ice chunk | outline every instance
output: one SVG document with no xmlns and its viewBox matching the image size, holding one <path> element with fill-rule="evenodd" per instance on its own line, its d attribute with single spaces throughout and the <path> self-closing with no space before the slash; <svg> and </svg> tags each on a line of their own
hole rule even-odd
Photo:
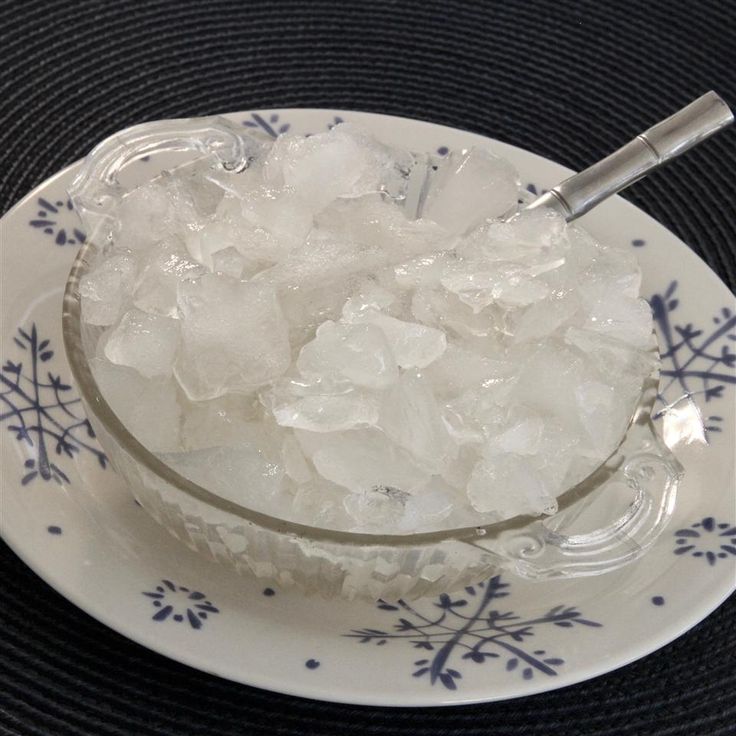
<svg viewBox="0 0 736 736">
<path fill-rule="evenodd" d="M 187 478 L 208 490 L 232 502 L 260 511 L 267 511 L 283 491 L 284 471 L 277 454 L 270 448 L 257 441 L 252 443 L 244 443 L 234 446 L 218 446 L 181 453 L 162 454 L 161 459 Z"/>
<path fill-rule="evenodd" d="M 410 453 L 421 467 L 434 474 L 442 472 L 457 454 L 457 447 L 450 436 L 429 383 L 414 372 L 407 372 L 402 375 L 398 384 L 387 391 L 381 409 L 379 427 L 395 442 Z"/>
<path fill-rule="evenodd" d="M 585 364 L 581 356 L 568 348 L 553 341 L 549 340 L 539 345 L 532 353 L 527 355 L 517 383 L 512 392 L 511 399 L 512 404 L 525 406 L 544 416 L 558 418 L 572 433 L 580 430 L 580 424 L 575 399 L 575 392 L 585 376 Z"/>
<path fill-rule="evenodd" d="M 261 435 L 271 435 L 270 428 L 264 423 L 260 405 L 255 395 L 227 394 L 225 396 L 207 401 L 190 402 L 183 400 L 182 445 L 185 450 L 200 449 L 217 446 L 236 445 L 246 440 L 251 441 L 253 437 L 253 428 L 258 427 Z"/>
<path fill-rule="evenodd" d="M 389 206 L 380 195 L 375 194 L 348 199 L 338 199 L 315 217 L 315 227 L 331 233 L 339 240 L 351 243 L 356 250 L 379 250 L 385 253 L 388 262 L 393 264 L 416 256 L 432 254 L 447 247 L 447 234 L 437 224 L 425 219 L 409 219 L 402 208 Z"/>
<path fill-rule="evenodd" d="M 359 493 L 349 493 L 344 500 L 344 504 L 348 513 L 355 523 L 357 531 L 380 531 L 395 530 L 401 523 L 405 513 L 407 500 L 411 496 L 406 492 L 392 487 L 382 486 L 375 486 Z"/>
<path fill-rule="evenodd" d="M 612 451 L 620 440 L 633 412 L 631 404 L 623 406 L 617 402 L 616 392 L 613 386 L 596 381 L 589 380 L 582 383 L 576 388 L 576 405 L 584 428 L 587 434 L 587 440 L 598 452 L 601 457 Z"/>
<path fill-rule="evenodd" d="M 229 247 L 215 252 L 212 259 L 212 270 L 216 273 L 221 273 L 236 279 L 240 279 L 246 267 L 246 261 L 240 253 L 233 247 Z"/>
<path fill-rule="evenodd" d="M 490 438 L 486 446 L 491 451 L 497 454 L 512 453 L 521 456 L 533 456 L 539 454 L 544 428 L 544 420 L 538 415 L 530 415 L 514 423 L 499 434 Z"/>
<path fill-rule="evenodd" d="M 366 323 L 375 325 L 383 332 L 386 337 L 399 367 L 404 368 L 424 368 L 443 354 L 447 344 L 446 336 L 442 331 L 421 324 L 402 321 L 378 311 L 369 309 L 358 314 L 347 312 L 351 320 L 360 323 Z"/>
<path fill-rule="evenodd" d="M 93 359 L 90 363 L 94 377 L 102 395 L 119 419 L 141 444 L 151 451 L 156 452 L 176 451 L 180 449 L 180 428 L 181 412 L 177 399 L 175 384 L 170 379 L 162 378 L 147 379 L 131 368 L 113 365 L 107 360 Z"/>
<path fill-rule="evenodd" d="M 514 365 L 500 355 L 498 359 L 492 359 L 454 343 L 448 343 L 447 348 L 443 355 L 426 368 L 423 373 L 432 386 L 434 393 L 439 396 L 449 396 L 458 395 L 471 388 L 478 387 L 487 382 L 499 382 L 511 377 L 514 372 Z"/>
<path fill-rule="evenodd" d="M 119 206 L 118 217 L 120 228 L 115 239 L 116 244 L 137 251 L 142 251 L 167 238 L 176 230 L 184 226 L 190 230 L 200 228 L 223 192 L 215 185 L 216 195 L 212 196 L 212 183 L 206 183 L 182 173 L 165 172 L 160 178 L 134 189 L 124 196 Z"/>
<path fill-rule="evenodd" d="M 474 148 L 466 151 L 451 152 L 441 163 L 431 182 L 422 215 L 440 224 L 453 233 L 465 232 L 485 219 L 499 217 L 517 206 L 520 182 L 517 173 L 510 163 L 485 150 Z"/>
<path fill-rule="evenodd" d="M 164 238 L 171 232 L 172 226 L 170 215 L 171 206 L 170 195 L 165 184 L 159 181 L 150 183 L 133 190 L 124 197 L 119 207 L 118 216 L 121 227 L 115 239 L 117 245 L 134 250 L 146 250 Z"/>
<path fill-rule="evenodd" d="M 613 284 L 595 292 L 594 288 L 581 287 L 581 294 L 588 311 L 584 326 L 588 329 L 610 337 L 622 339 L 637 348 L 646 348 L 651 344 L 652 334 L 652 318 L 650 306 L 642 299 L 628 297 Z"/>
<path fill-rule="evenodd" d="M 353 294 L 345 303 L 342 310 L 343 315 L 348 322 L 359 321 L 361 315 L 367 312 L 387 310 L 396 302 L 396 296 L 374 280 L 370 279 L 363 279 L 358 284 Z"/>
<path fill-rule="evenodd" d="M 515 343 L 541 339 L 558 330 L 575 315 L 579 307 L 579 303 L 573 294 L 565 292 L 562 296 L 549 298 L 531 305 L 515 318 L 513 324 L 510 328 Z"/>
<path fill-rule="evenodd" d="M 358 386 L 380 389 L 390 385 L 398 379 L 398 369 L 385 335 L 377 326 L 370 324 L 347 325 L 326 321 L 318 329 L 314 340 L 303 347 L 296 362 L 297 368 L 306 379 L 314 378 L 345 379 Z"/>
<path fill-rule="evenodd" d="M 106 326 L 114 324 L 119 317 L 125 303 L 128 299 L 135 279 L 137 268 L 133 255 L 127 250 L 115 249 L 106 254 L 101 254 L 94 268 L 80 279 L 80 289 L 82 321 L 93 325 Z"/>
<path fill-rule="evenodd" d="M 393 487 L 407 492 L 427 481 L 430 474 L 417 466 L 406 452 L 397 447 L 386 435 L 376 429 L 358 429 L 345 432 L 326 434 L 312 455 L 312 462 L 319 473 L 325 478 L 358 493 L 376 487 Z"/>
<path fill-rule="evenodd" d="M 344 499 L 348 493 L 346 489 L 321 478 L 299 486 L 294 495 L 288 516 L 296 522 L 312 526 L 345 530 L 350 526 L 351 522 L 344 507 Z"/>
<path fill-rule="evenodd" d="M 229 391 L 249 393 L 254 388 L 277 378 L 287 370 L 291 359 L 288 337 L 288 329 L 273 289 L 263 284 L 238 282 L 207 273 L 198 279 L 179 283 L 178 302 L 182 315 L 182 343 L 174 371 L 181 386 L 192 401 L 215 398 Z"/>
<path fill-rule="evenodd" d="M 487 339 L 505 332 L 503 313 L 497 314 L 491 306 L 475 314 L 470 306 L 461 302 L 456 295 L 443 289 L 420 288 L 412 294 L 411 311 L 415 319 L 426 325 L 441 328 L 463 338 L 483 338 L 482 343 L 485 347 L 485 353 L 494 352 L 498 354 L 499 350 L 494 350 L 494 341 Z"/>
<path fill-rule="evenodd" d="M 280 291 L 279 297 L 283 312 L 289 326 L 290 336 L 290 342 L 294 345 L 300 346 L 313 338 L 317 327 L 326 321 L 339 319 L 342 307 L 352 290 L 353 284 L 349 280 L 336 282 L 329 288 L 325 285 L 313 288 L 291 287 Z"/>
<path fill-rule="evenodd" d="M 403 518 L 400 523 L 401 531 L 428 530 L 438 527 L 450 515 L 457 500 L 457 493 L 439 478 L 433 477 L 425 485 L 418 489 L 406 499 Z"/>
<path fill-rule="evenodd" d="M 350 384 L 321 382 L 312 383 L 296 380 L 285 380 L 262 394 L 262 403 L 271 410 L 277 423 L 282 426 L 317 432 L 335 432 L 359 426 L 371 426 L 377 424 L 379 412 L 379 400 L 369 393 L 355 388 Z"/>
<path fill-rule="evenodd" d="M 107 337 L 104 356 L 114 364 L 129 366 L 148 378 L 171 375 L 179 341 L 179 324 L 177 320 L 150 314 L 134 308 L 124 314 L 119 323 Z"/>
<path fill-rule="evenodd" d="M 180 281 L 197 277 L 206 273 L 206 268 L 191 258 L 180 240 L 173 238 L 163 242 L 152 248 L 142 261 L 142 270 L 135 287 L 134 304 L 138 309 L 153 314 L 157 314 L 175 319 L 179 319 L 179 311 L 177 303 L 177 289 Z"/>
<path fill-rule="evenodd" d="M 449 291 L 458 295 L 460 300 L 472 308 L 476 314 L 491 304 L 497 303 L 505 307 L 522 307 L 539 301 L 548 295 L 549 289 L 543 281 L 536 279 L 521 265 L 504 263 L 496 264 L 493 270 L 486 270 L 482 262 L 472 260 L 459 262 L 441 279 L 441 284 Z"/>
<path fill-rule="evenodd" d="M 457 255 L 452 251 L 440 251 L 433 253 L 426 254 L 399 264 L 394 267 L 396 283 L 404 289 L 416 289 L 422 287 L 434 287 L 439 285 L 441 279 L 457 260 Z"/>
<path fill-rule="evenodd" d="M 282 457 L 282 461 L 286 474 L 298 484 L 308 483 L 312 478 L 313 473 L 297 441 L 293 435 L 286 435 L 283 440 L 281 451 Z"/>
<path fill-rule="evenodd" d="M 264 173 L 267 180 L 276 186 L 284 185 L 293 191 L 317 212 L 339 197 L 353 197 L 384 190 L 396 195 L 400 192 L 402 180 L 401 166 L 407 167 L 409 159 L 407 155 L 397 154 L 403 161 L 396 162 L 397 152 L 393 153 L 350 125 L 342 124 L 333 127 L 330 131 L 305 138 L 293 136 L 281 136 L 276 140 L 264 164 Z"/>
<path fill-rule="evenodd" d="M 473 508 L 481 512 L 493 512 L 501 520 L 524 514 L 552 514 L 557 508 L 555 497 L 550 492 L 543 475 L 524 458 L 510 453 L 486 457 L 479 461 L 470 477 L 467 490 Z"/>
</svg>

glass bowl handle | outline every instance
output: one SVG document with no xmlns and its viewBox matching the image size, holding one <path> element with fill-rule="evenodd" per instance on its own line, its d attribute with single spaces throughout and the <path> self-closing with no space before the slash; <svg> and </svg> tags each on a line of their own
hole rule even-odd
<svg viewBox="0 0 736 736">
<path fill-rule="evenodd" d="M 681 465 L 659 439 L 650 420 L 638 425 L 633 425 L 618 451 L 591 481 L 597 483 L 595 490 L 564 510 L 544 520 L 537 520 L 522 528 L 509 529 L 488 540 L 479 540 L 475 545 L 495 554 L 503 566 L 526 578 L 538 579 L 595 575 L 617 569 L 643 555 L 661 534 L 673 513 L 677 489 L 682 473 Z M 591 531 L 577 532 L 574 525 L 586 517 L 599 525 Z M 618 504 L 615 512 L 611 514 L 611 498 L 620 497 L 626 493 L 625 510 Z"/>
<path fill-rule="evenodd" d="M 119 174 L 130 163 L 143 157 L 166 152 L 198 152 L 204 155 L 214 155 L 226 170 L 239 171 L 247 167 L 250 159 L 256 152 L 258 144 L 235 125 L 222 117 L 215 116 L 207 118 L 177 119 L 145 123 L 128 128 L 109 137 L 97 145 L 85 159 L 81 169 L 70 187 L 69 194 L 86 230 L 88 239 L 101 246 L 114 234 L 116 226 L 115 212 L 125 192 L 119 181 Z"/>
</svg>

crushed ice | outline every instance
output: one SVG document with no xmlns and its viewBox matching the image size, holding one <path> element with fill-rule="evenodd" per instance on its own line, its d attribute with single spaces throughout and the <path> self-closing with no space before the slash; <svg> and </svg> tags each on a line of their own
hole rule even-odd
<svg viewBox="0 0 736 736">
<path fill-rule="evenodd" d="M 170 172 L 124 197 L 116 239 L 105 247 L 80 285 L 83 319 L 100 334 L 91 367 L 106 399 L 139 440 L 186 476 L 234 502 L 303 523 L 357 531 L 403 533 L 485 523 L 522 514 L 554 513 L 558 496 L 601 464 L 621 439 L 652 366 L 650 310 L 639 297 L 639 266 L 629 252 L 598 241 L 546 210 L 505 217 L 519 207 L 519 179 L 511 164 L 483 149 L 455 152 L 440 161 L 431 177 L 420 219 L 409 217 L 404 205 L 411 155 L 379 144 L 363 131 L 345 124 L 311 137 L 284 136 L 263 145 L 261 157 L 242 173 L 226 173 L 207 160 Z"/>
</svg>

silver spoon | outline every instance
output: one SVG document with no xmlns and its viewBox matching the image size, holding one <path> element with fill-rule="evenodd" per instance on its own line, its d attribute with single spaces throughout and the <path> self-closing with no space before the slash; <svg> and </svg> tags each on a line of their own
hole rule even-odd
<svg viewBox="0 0 736 736">
<path fill-rule="evenodd" d="M 525 209 L 530 210 L 542 207 L 555 209 L 569 221 L 576 219 L 607 198 L 615 194 L 734 122 L 734 115 L 722 98 L 713 91 L 709 91 L 676 113 L 650 128 L 605 158 L 582 171 L 566 179 L 530 203 Z"/>
<path fill-rule="evenodd" d="M 576 219 L 607 198 L 617 193 L 732 123 L 735 117 L 725 101 L 713 91 L 709 91 L 671 116 L 650 128 L 605 158 L 582 171 L 566 179 L 525 206 L 524 210 L 547 208 L 557 211 L 568 221 Z M 408 175 L 408 183 L 403 205 L 406 211 L 417 217 L 421 216 L 434 172 L 442 163 L 435 157 L 415 154 Z M 515 210 L 506 217 L 514 217 L 519 212 Z"/>
</svg>

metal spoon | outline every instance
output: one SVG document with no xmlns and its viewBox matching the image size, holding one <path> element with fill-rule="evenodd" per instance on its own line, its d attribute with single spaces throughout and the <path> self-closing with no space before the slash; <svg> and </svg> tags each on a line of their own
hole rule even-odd
<svg viewBox="0 0 736 736">
<path fill-rule="evenodd" d="M 582 171 L 566 179 L 530 203 L 525 209 L 552 208 L 564 216 L 567 221 L 576 219 L 610 196 L 615 194 L 734 122 L 734 115 L 722 98 L 713 91 L 709 91 L 676 113 L 650 128 L 605 158 Z"/>
<path fill-rule="evenodd" d="M 713 91 L 709 91 L 676 113 L 650 128 L 605 158 L 582 171 L 566 179 L 528 204 L 523 209 L 549 208 L 558 212 L 568 221 L 576 219 L 607 198 L 617 193 L 732 123 L 735 117 L 725 101 Z M 421 216 L 434 173 L 442 164 L 437 157 L 415 154 L 411 165 L 407 171 L 408 181 L 403 207 L 416 218 Z M 506 220 L 519 214 L 517 209 L 507 215 Z"/>
</svg>

